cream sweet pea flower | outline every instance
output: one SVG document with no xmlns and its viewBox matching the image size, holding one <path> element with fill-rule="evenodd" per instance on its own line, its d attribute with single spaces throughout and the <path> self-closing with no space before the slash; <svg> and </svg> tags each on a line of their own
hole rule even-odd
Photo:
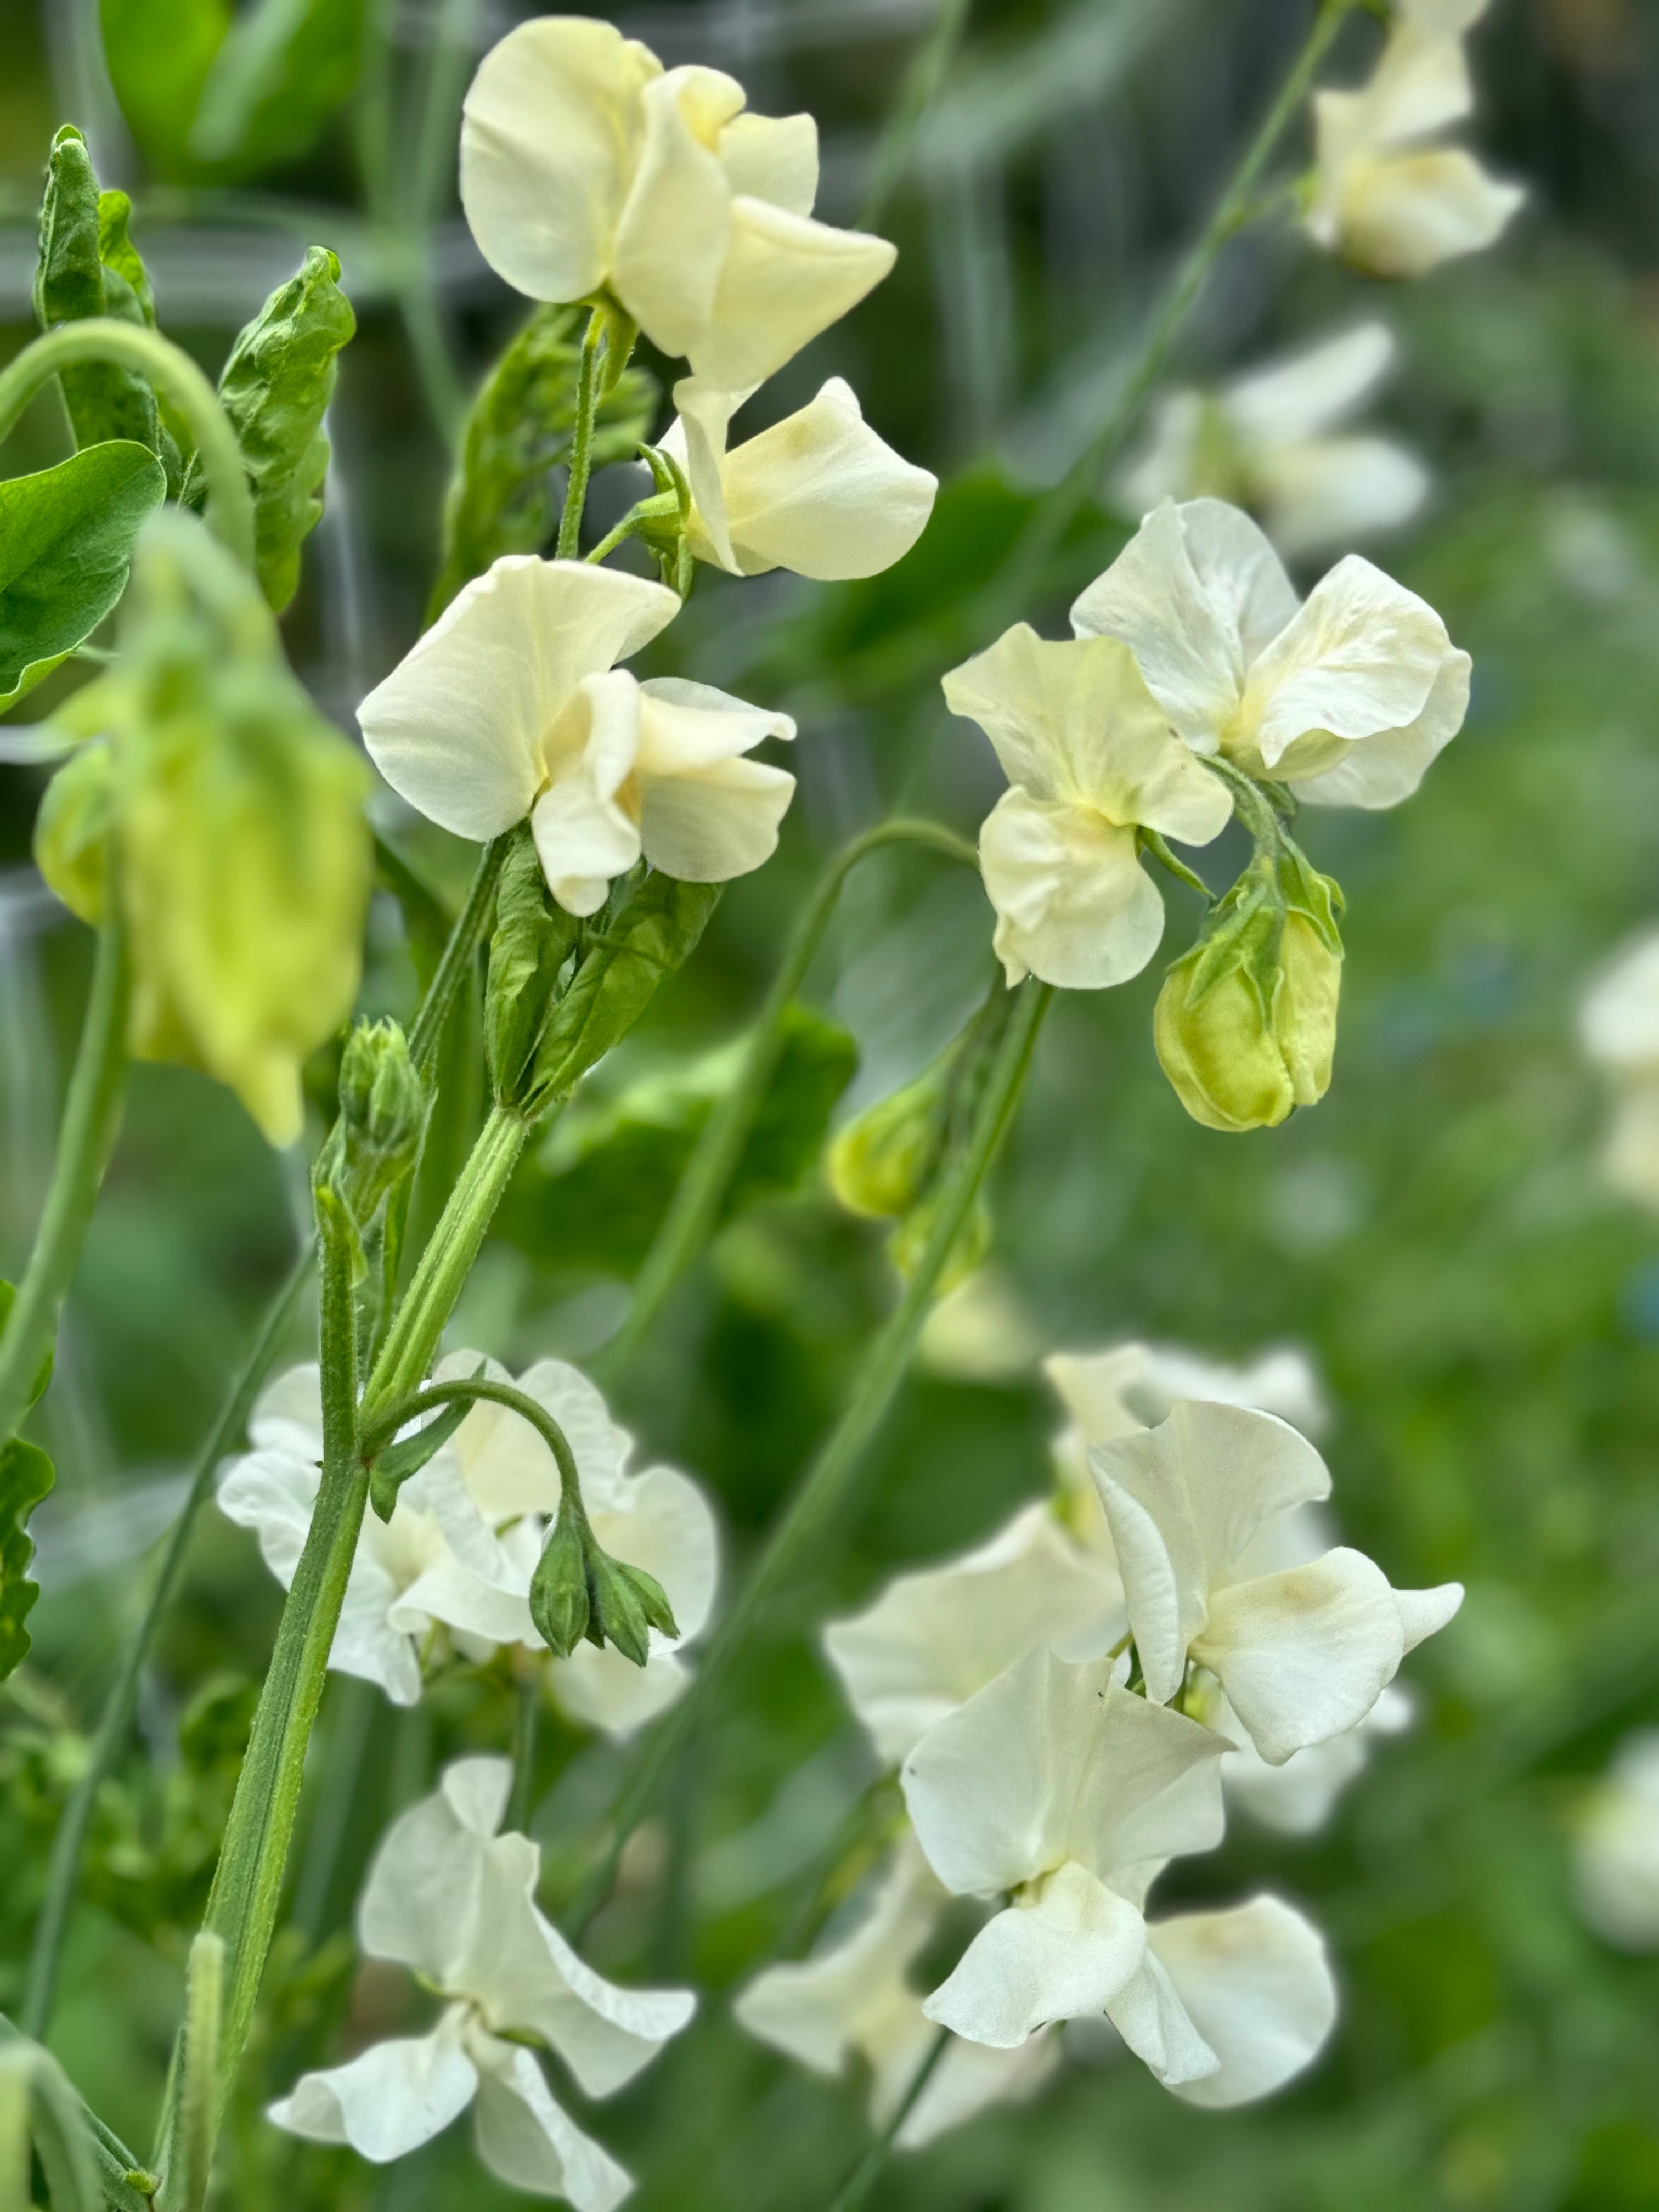
<svg viewBox="0 0 1659 2212">
<path fill-rule="evenodd" d="M 818 180 L 817 126 L 808 114 L 774 119 L 746 112 L 744 89 L 725 73 L 694 65 L 665 70 L 650 51 L 602 21 L 547 15 L 521 24 L 486 54 L 465 101 L 460 149 L 460 198 L 483 256 L 514 288 L 537 300 L 574 303 L 608 289 L 665 354 L 687 356 L 696 376 L 727 392 L 757 385 L 858 302 L 892 268 L 896 250 L 886 241 L 811 220 Z"/>
<path fill-rule="evenodd" d="M 1462 726 L 1468 699 L 1470 656 L 1451 646 L 1443 623 L 1431 607 L 1358 555 L 1342 559 L 1302 603 L 1262 531 L 1241 511 L 1212 499 L 1157 507 L 1114 564 L 1079 597 L 1070 617 L 1079 637 L 1115 637 L 1130 647 L 1142 677 L 1176 731 L 1199 756 L 1224 755 L 1245 773 L 1290 783 L 1299 797 L 1319 804 L 1391 807 L 1415 790 L 1428 766 Z"/>
<path fill-rule="evenodd" d="M 567 2198 L 580 2212 L 611 2212 L 632 2187 L 625 2170 L 569 2119 L 551 2095 L 532 2046 L 555 2051 L 587 2098 L 606 2097 L 629 2082 L 690 2019 L 696 2002 L 690 1991 L 623 1990 L 587 1968 L 535 1905 L 540 1848 L 520 1833 L 498 1834 L 512 1783 L 509 1761 L 477 1757 L 452 1763 L 435 1791 L 395 1821 L 379 1849 L 359 1906 L 358 1938 L 365 1954 L 404 1964 L 434 1990 L 446 2008 L 427 2035 L 377 2044 L 343 2067 L 305 2074 L 268 2116 L 287 2131 L 318 2142 L 349 2144 L 371 2162 L 386 2163 L 428 2142 L 472 2103 L 478 2156 L 507 2185 L 537 2196 Z"/>
<path fill-rule="evenodd" d="M 1148 447 L 1123 476 L 1120 494 L 1131 512 L 1145 513 L 1166 497 L 1186 501 L 1202 495 L 1233 500 L 1258 515 L 1274 546 L 1291 559 L 1398 526 L 1418 512 L 1429 489 L 1429 471 L 1412 453 L 1389 437 L 1338 432 L 1376 393 L 1395 363 L 1398 349 L 1388 326 L 1374 321 L 1335 335 L 1234 379 L 1212 395 L 1189 389 L 1171 393 L 1159 405 Z"/>
<path fill-rule="evenodd" d="M 1612 1189 L 1650 1209 L 1659 1210 L 1659 932 L 1644 936 L 1619 957 L 1587 995 L 1581 1014 L 1581 1035 L 1587 1056 L 1607 1074 L 1613 1092 L 1613 1115 L 1602 1156 L 1603 1174 Z"/>
<path fill-rule="evenodd" d="M 1396 1591 L 1365 1555 L 1342 1547 L 1290 1569 L 1258 1566 L 1251 1549 L 1281 1517 L 1329 1495 L 1330 1476 L 1316 1449 L 1283 1421 L 1243 1408 L 1182 1401 L 1159 1427 L 1095 1446 L 1088 1455 L 1113 1537 L 1147 1697 L 1165 1704 L 1183 1689 L 1189 1658 L 1216 1677 L 1255 1748 L 1271 1765 L 1358 1725 L 1373 1708 L 1407 1652 L 1453 1617 L 1464 1593 L 1456 1583 L 1423 1591 Z"/>
<path fill-rule="evenodd" d="M 497 1537 L 441 1453 L 402 1486 L 389 1523 L 365 1515 L 328 1663 L 331 1668 L 374 1682 L 397 1705 L 413 1705 L 422 1695 L 421 1646 L 437 1622 L 485 1645 L 515 1634 L 528 1581 L 521 1563 Z M 265 1388 L 247 1424 L 252 1450 L 227 1462 L 217 1476 L 216 1504 L 228 1519 L 255 1532 L 266 1565 L 285 1589 L 290 1585 L 308 1532 L 319 1488 L 323 1443 L 319 1374 L 314 1364 L 292 1369 Z"/>
<path fill-rule="evenodd" d="M 1470 114 L 1474 97 L 1461 36 L 1480 10 L 1480 5 L 1431 5 L 1420 0 L 1401 9 L 1369 84 L 1357 91 L 1322 90 L 1314 96 L 1316 157 L 1307 228 L 1316 241 L 1371 275 L 1389 279 L 1422 276 L 1445 260 L 1483 249 L 1497 239 L 1526 198 L 1522 189 L 1493 179 L 1466 149 L 1437 143 L 1438 133 Z"/>
<path fill-rule="evenodd" d="M 1102 636 L 1050 643 L 1022 623 L 942 680 L 951 711 L 977 721 L 990 739 L 1011 786 L 983 824 L 979 848 L 986 890 L 998 916 L 994 942 L 1011 987 L 1031 973 L 1060 988 L 1098 988 L 1125 981 L 1146 967 L 1162 938 L 1164 909 L 1158 890 L 1139 863 L 1137 830 L 1142 827 L 1196 845 L 1218 836 L 1232 811 L 1227 792 L 1171 734 L 1169 718 L 1123 646 Z"/>
<path fill-rule="evenodd" d="M 734 2002 L 734 2015 L 745 2031 L 817 2074 L 837 2075 L 855 2054 L 871 2069 L 871 2122 L 880 2128 L 901 2103 L 917 2069 L 927 2058 L 938 2033 L 923 2013 L 921 1992 L 909 1981 L 910 1969 L 933 1933 L 947 1897 L 908 1833 L 902 1836 L 866 1916 L 848 1936 L 805 1960 L 769 1966 L 752 1980 Z M 917 2148 L 992 2103 L 1033 2095 L 1050 2074 L 1060 2056 L 1054 2039 L 1037 2036 L 1014 2051 L 999 2051 L 954 2039 L 894 2138 L 899 2148 Z"/>
<path fill-rule="evenodd" d="M 772 854 L 794 786 L 787 772 L 742 757 L 768 737 L 793 738 L 795 724 L 708 687 L 672 678 L 641 682 L 615 665 L 657 635 L 679 609 L 674 592 L 621 571 L 510 555 L 465 586 L 390 676 L 364 698 L 357 714 L 369 754 L 391 787 L 427 817 L 461 836 L 489 841 L 528 816 L 550 890 L 568 913 L 588 915 L 602 906 L 611 881 L 640 860 L 686 882 L 720 882 L 754 870 Z"/>
<path fill-rule="evenodd" d="M 1621 1948 L 1639 1952 L 1659 1949 L 1659 1731 L 1645 1730 L 1629 1735 L 1619 1747 L 1608 1773 L 1592 1792 L 1581 1814 L 1574 1855 L 1574 1888 L 1579 1909 L 1596 1934 Z"/>
<path fill-rule="evenodd" d="M 694 556 L 733 574 L 751 576 L 779 568 L 823 581 L 873 576 L 902 558 L 915 544 L 932 512 L 938 479 L 901 459 L 864 421 L 855 393 L 839 378 L 827 381 L 810 404 L 733 449 L 727 449 L 728 423 L 750 394 L 722 392 L 692 379 L 680 381 L 673 389 L 678 416 L 660 444 L 685 470 L 693 501 L 687 536 Z"/>
</svg>

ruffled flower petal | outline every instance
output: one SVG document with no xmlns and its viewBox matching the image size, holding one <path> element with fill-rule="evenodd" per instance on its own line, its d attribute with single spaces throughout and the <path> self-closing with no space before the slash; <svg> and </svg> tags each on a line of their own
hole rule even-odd
<svg viewBox="0 0 1659 2212">
<path fill-rule="evenodd" d="M 717 148 L 721 131 L 744 107 L 744 94 L 735 80 L 720 71 L 697 65 L 673 69 L 641 88 L 638 108 L 641 134 L 635 173 L 617 224 L 611 275 L 616 295 L 655 344 L 670 356 L 684 356 L 708 326 L 732 236 L 732 190 Z"/>
<path fill-rule="evenodd" d="M 1231 2107 L 1272 2094 L 1311 2063 L 1329 2035 L 1337 2014 L 1337 1993 L 1322 1938 L 1303 1916 L 1274 1897 L 1260 1896 L 1231 1911 L 1189 1914 L 1152 1923 L 1148 1929 L 1149 1950 L 1168 1976 L 1193 2026 L 1219 2059 L 1218 2068 L 1201 2077 L 1169 2084 L 1189 2101 L 1212 2109 Z"/>
<path fill-rule="evenodd" d="M 1296 779 L 1297 797 L 1312 804 L 1351 805 L 1376 810 L 1392 806 L 1414 793 L 1429 766 L 1462 726 L 1469 699 L 1471 662 L 1468 653 L 1454 648 L 1445 654 L 1421 714 L 1404 728 L 1382 732 L 1344 748 L 1335 763 L 1316 775 Z"/>
<path fill-rule="evenodd" d="M 738 757 L 768 737 L 792 739 L 796 727 L 790 717 L 758 709 L 711 688 L 678 679 L 657 679 L 642 687 L 639 774 L 640 833 L 644 853 L 652 866 L 684 882 L 724 882 L 760 866 L 776 848 L 779 825 L 794 793 L 794 777 L 782 769 Z"/>
<path fill-rule="evenodd" d="M 267 2118 L 288 2132 L 315 2142 L 349 2144 L 360 2155 L 379 2165 L 406 2154 L 443 2131 L 471 2101 L 478 2085 L 478 2075 L 462 2043 L 465 2007 L 451 2006 L 428 2036 L 377 2043 L 344 2066 L 304 2074 L 285 2098 L 267 2107 Z"/>
<path fill-rule="evenodd" d="M 478 2087 L 474 2124 L 478 2154 L 485 2167 L 510 2187 L 538 2196 L 565 2199 L 579 2212 L 613 2212 L 632 2190 L 631 2178 L 608 2152 L 573 2123 L 551 2095 L 532 2051 L 493 2036 L 473 2023 L 466 2039 L 477 2070 Z"/>
<path fill-rule="evenodd" d="M 775 373 L 799 350 L 860 302 L 890 271 L 897 255 L 891 243 L 859 232 L 837 229 L 757 198 L 744 196 L 732 200 L 729 240 L 708 322 L 683 349 L 696 377 L 730 392 L 753 386 Z"/>
</svg>

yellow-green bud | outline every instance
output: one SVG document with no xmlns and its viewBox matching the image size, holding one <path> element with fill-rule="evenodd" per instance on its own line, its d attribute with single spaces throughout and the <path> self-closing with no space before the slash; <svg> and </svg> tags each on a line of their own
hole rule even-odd
<svg viewBox="0 0 1659 2212">
<path fill-rule="evenodd" d="M 938 1165 L 945 1138 L 944 1108 L 949 1054 L 908 1085 L 866 1109 L 843 1127 L 830 1145 L 826 1170 L 836 1199 L 850 1212 L 867 1217 L 893 1218 L 908 1214 L 924 1194 Z"/>
<path fill-rule="evenodd" d="M 96 739 L 82 746 L 58 771 L 48 786 L 38 811 L 33 838 L 34 859 L 43 878 L 58 897 L 82 921 L 96 928 L 104 921 L 108 876 L 108 848 L 114 812 L 114 763 L 108 744 Z"/>
<path fill-rule="evenodd" d="M 988 1208 L 982 1197 L 978 1198 L 954 1240 L 937 1282 L 937 1295 L 943 1296 L 961 1285 L 982 1265 L 991 1248 L 994 1231 Z M 913 1210 L 899 1225 L 889 1243 L 890 1255 L 901 1273 L 908 1278 L 915 1272 L 931 1237 L 938 1211 L 938 1199 L 932 1196 Z"/>
<path fill-rule="evenodd" d="M 1188 1114 L 1205 1126 L 1231 1133 L 1279 1125 L 1296 1106 L 1311 1105 L 1323 1097 L 1331 1079 L 1342 960 L 1307 917 L 1293 909 L 1284 916 L 1276 964 L 1264 975 L 1252 941 L 1272 917 L 1260 914 L 1241 935 L 1235 957 L 1218 959 L 1215 943 L 1203 939 L 1170 969 L 1158 998 L 1153 1036 L 1158 1060 Z"/>
</svg>

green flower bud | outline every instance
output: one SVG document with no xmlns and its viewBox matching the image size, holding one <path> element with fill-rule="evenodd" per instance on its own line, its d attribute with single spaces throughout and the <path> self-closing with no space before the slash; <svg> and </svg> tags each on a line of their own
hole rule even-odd
<svg viewBox="0 0 1659 2212">
<path fill-rule="evenodd" d="M 1159 1061 L 1188 1114 L 1206 1127 L 1232 1132 L 1279 1125 L 1295 1107 L 1314 1104 L 1324 1095 L 1331 1079 L 1342 959 L 1312 921 L 1294 908 L 1280 918 L 1269 908 L 1252 913 L 1231 936 L 1204 939 L 1170 969 L 1157 1002 L 1153 1036 Z"/>
<path fill-rule="evenodd" d="M 581 1532 L 571 1516 L 561 1510 L 533 1574 L 529 1592 L 530 1612 L 537 1631 L 556 1658 L 568 1658 L 583 1636 L 590 1633 L 590 1608 L 586 1551 Z"/>
<path fill-rule="evenodd" d="M 662 1586 L 644 1570 L 612 1559 L 590 1540 L 587 1565 L 590 1615 L 585 1633 L 596 1646 L 608 1642 L 637 1666 L 644 1667 L 649 1655 L 649 1630 L 653 1626 L 670 1637 L 679 1633 Z"/>
<path fill-rule="evenodd" d="M 836 1198 L 851 1212 L 872 1218 L 896 1218 L 909 1213 L 922 1198 L 937 1170 L 945 1143 L 951 1054 L 947 1054 L 908 1085 L 878 1101 L 849 1121 L 830 1141 L 826 1168 Z"/>
<path fill-rule="evenodd" d="M 361 1218 L 374 1212 L 380 1199 L 411 1170 L 421 1145 L 431 1103 L 428 1088 L 411 1056 L 405 1035 L 398 1023 L 385 1018 L 374 1024 L 360 1023 L 349 1037 L 342 1060 L 339 1091 L 346 1170 L 354 1179 L 354 1200 L 361 1189 L 366 1204 L 354 1206 Z"/>
<path fill-rule="evenodd" d="M 52 891 L 82 921 L 96 928 L 105 918 L 108 871 L 108 847 L 114 816 L 114 763 L 109 744 L 96 741 L 84 744 L 60 768 L 47 787 L 37 815 L 33 840 L 35 862 Z"/>
<path fill-rule="evenodd" d="M 942 1297 L 975 1273 L 988 1257 L 994 1238 L 993 1220 L 983 1196 L 978 1199 L 956 1237 L 938 1280 L 937 1295 Z M 916 1271 L 931 1236 L 937 1212 L 937 1200 L 930 1198 L 914 1209 L 899 1225 L 890 1242 L 889 1253 L 899 1272 L 907 1278 Z"/>
</svg>

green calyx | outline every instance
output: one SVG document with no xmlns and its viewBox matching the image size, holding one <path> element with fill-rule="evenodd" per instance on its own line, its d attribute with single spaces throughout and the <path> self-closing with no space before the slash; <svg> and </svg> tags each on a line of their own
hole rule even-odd
<svg viewBox="0 0 1659 2212">
<path fill-rule="evenodd" d="M 610 1643 L 635 1665 L 643 1668 L 649 1657 L 651 1629 L 673 1638 L 679 1634 L 667 1597 L 657 1580 L 643 1569 L 614 1559 L 601 1547 L 579 1504 L 573 1506 L 568 1492 L 531 1583 L 530 1609 L 536 1628 L 556 1657 L 567 1658 L 583 1638 L 599 1648 Z"/>
</svg>

